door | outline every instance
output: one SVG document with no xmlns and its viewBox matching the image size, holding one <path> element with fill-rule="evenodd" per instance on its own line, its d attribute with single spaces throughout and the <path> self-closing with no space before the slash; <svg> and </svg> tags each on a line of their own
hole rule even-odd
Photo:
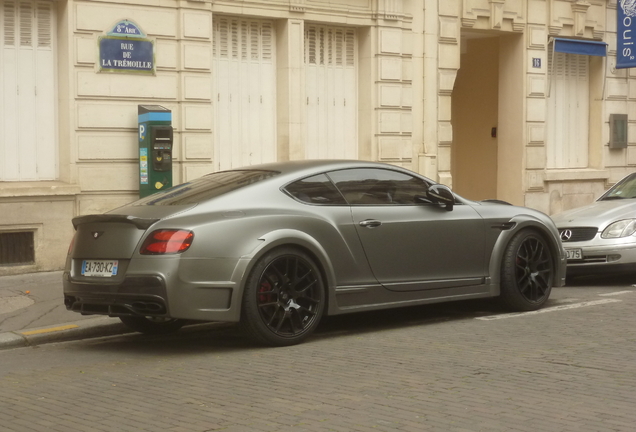
<svg viewBox="0 0 636 432">
<path fill-rule="evenodd" d="M 357 159 L 357 101 L 356 60 L 356 37 L 354 29 L 306 24 L 305 29 L 306 119 L 306 158 L 313 159 L 333 158 L 340 159 Z"/>
<path fill-rule="evenodd" d="M 0 3 L 0 19 L 1 25 L 0 43 L 0 181 L 16 181 L 55 180 L 58 172 L 55 89 L 55 20 L 53 3 L 49 1 L 15 0 L 6 0 Z"/>
<path fill-rule="evenodd" d="M 452 165 L 451 169 L 453 190 L 462 196 L 472 200 L 491 199 L 497 197 L 499 139 L 498 135 L 499 102 L 499 38 L 485 33 L 478 37 L 462 31 L 462 43 L 461 66 L 457 73 L 451 101 L 453 137 L 452 148 Z"/>
<path fill-rule="evenodd" d="M 487 273 L 487 265 L 484 253 L 485 227 L 483 220 L 471 206 L 458 204 L 450 211 L 437 204 L 423 202 L 429 185 L 423 180 L 398 171 L 382 169 L 352 169 L 332 172 L 328 174 L 351 205 L 353 220 L 374 275 L 386 288 L 397 291 L 418 290 L 482 284 Z"/>
<path fill-rule="evenodd" d="M 275 85 L 276 79 L 274 55 L 274 22 L 233 17 L 215 16 L 214 21 L 214 42 L 213 46 L 214 66 L 213 77 L 216 96 L 215 107 L 215 157 L 219 170 L 276 161 L 276 114 Z"/>
</svg>

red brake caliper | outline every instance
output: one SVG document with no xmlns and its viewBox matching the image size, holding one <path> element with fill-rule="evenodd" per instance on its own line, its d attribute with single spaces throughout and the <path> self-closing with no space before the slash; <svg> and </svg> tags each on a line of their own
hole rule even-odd
<svg viewBox="0 0 636 432">
<path fill-rule="evenodd" d="M 267 303 L 271 302 L 272 296 L 271 290 L 271 286 L 269 282 L 266 281 L 261 283 L 261 285 L 259 289 L 259 293 L 263 293 L 268 292 L 268 294 L 259 294 L 258 298 L 260 303 Z"/>
</svg>

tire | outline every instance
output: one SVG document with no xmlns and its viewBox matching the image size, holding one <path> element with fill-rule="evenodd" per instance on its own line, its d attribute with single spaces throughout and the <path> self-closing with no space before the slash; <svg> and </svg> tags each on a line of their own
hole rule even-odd
<svg viewBox="0 0 636 432">
<path fill-rule="evenodd" d="M 241 325 L 246 333 L 258 343 L 271 346 L 287 346 L 297 344 L 306 339 L 317 327 L 323 313 L 326 295 L 324 283 L 320 270 L 311 257 L 300 250 L 290 247 L 284 247 L 267 252 L 256 264 L 248 277 L 244 291 L 241 314 Z"/>
<path fill-rule="evenodd" d="M 501 275 L 501 289 L 500 300 L 505 307 L 514 311 L 532 311 L 541 308 L 548 299 L 552 288 L 554 277 L 554 260 L 549 246 L 542 236 L 533 230 L 525 229 L 516 234 L 507 246 L 502 262 Z"/>
<path fill-rule="evenodd" d="M 146 334 L 166 334 L 174 332 L 180 329 L 186 322 L 185 320 L 169 318 L 144 316 L 119 316 L 120 319 L 125 325 L 133 330 Z"/>
</svg>

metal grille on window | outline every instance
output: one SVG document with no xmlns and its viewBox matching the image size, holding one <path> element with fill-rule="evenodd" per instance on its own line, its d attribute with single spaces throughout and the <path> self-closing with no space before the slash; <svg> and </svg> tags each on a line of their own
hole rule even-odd
<svg viewBox="0 0 636 432">
<path fill-rule="evenodd" d="M 8 232 L 0 233 L 0 265 L 7 265 L 30 264 L 35 261 L 34 248 L 34 233 L 30 231 L 26 232 Z"/>
</svg>

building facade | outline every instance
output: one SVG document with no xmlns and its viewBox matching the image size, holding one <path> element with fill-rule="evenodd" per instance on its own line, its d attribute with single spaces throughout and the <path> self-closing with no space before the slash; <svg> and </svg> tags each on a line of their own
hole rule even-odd
<svg viewBox="0 0 636 432">
<path fill-rule="evenodd" d="M 311 158 L 350 158 L 381 161 L 406 167 L 446 184 L 469 199 L 496 198 L 552 213 L 588 203 L 636 167 L 636 71 L 616 68 L 617 0 L 0 0 L 0 275 L 61 269 L 73 231 L 71 217 L 108 211 L 138 198 L 140 175 L 138 124 L 138 105 L 159 105 L 171 110 L 174 131 L 173 182 L 177 184 L 214 171 L 263 162 Z M 108 55 L 102 40 L 117 36 L 118 28 L 139 30 L 139 37 L 152 46 L 149 61 L 122 63 L 136 54 L 134 43 L 124 44 Z M 622 146 L 610 145 L 610 115 L 627 115 L 627 142 Z"/>
</svg>

